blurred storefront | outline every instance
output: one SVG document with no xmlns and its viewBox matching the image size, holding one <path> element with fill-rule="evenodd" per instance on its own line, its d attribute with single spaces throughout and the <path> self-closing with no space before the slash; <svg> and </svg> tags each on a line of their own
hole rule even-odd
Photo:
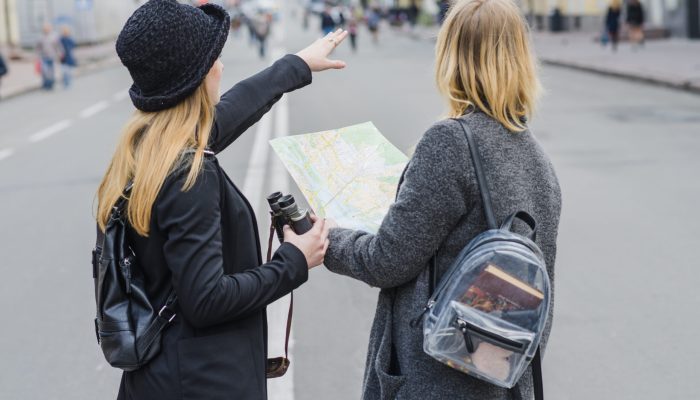
<svg viewBox="0 0 700 400">
<path fill-rule="evenodd" d="M 516 0 L 521 6 L 534 28 L 538 30 L 550 30 L 554 28 L 565 30 L 579 30 L 589 32 L 598 32 L 603 30 L 603 19 L 612 0 Z M 645 10 L 647 23 L 646 27 L 649 31 L 651 37 L 668 35 L 678 37 L 700 38 L 700 0 L 640 0 Z M 433 6 L 438 0 L 371 0 L 370 3 L 402 10 L 406 10 L 415 5 L 424 12 L 437 9 Z M 559 14 L 562 18 L 553 18 L 553 14 Z M 553 23 L 560 26 L 552 26 Z"/>
<path fill-rule="evenodd" d="M 520 0 L 524 11 L 533 26 L 538 30 L 550 30 L 552 22 L 555 18 L 551 18 L 554 13 L 560 12 L 563 19 L 561 28 L 565 30 L 602 31 L 603 27 L 603 19 L 611 0 Z M 668 35 L 680 37 L 699 37 L 700 14 L 698 12 L 698 0 L 640 0 L 645 9 L 646 19 L 646 28 L 654 35 Z M 624 19 L 624 5 L 623 7 L 623 21 Z"/>
<path fill-rule="evenodd" d="M 41 33 L 43 25 L 48 22 L 57 25 L 66 25 L 70 26 L 78 43 L 94 43 L 112 39 L 116 36 L 131 12 L 140 4 L 140 0 L 0 0 L 0 44 L 15 46 L 32 47 L 38 39 Z"/>
</svg>

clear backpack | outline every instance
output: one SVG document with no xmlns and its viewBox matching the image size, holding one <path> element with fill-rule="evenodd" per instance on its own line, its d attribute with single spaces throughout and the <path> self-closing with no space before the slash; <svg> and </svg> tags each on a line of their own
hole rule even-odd
<svg viewBox="0 0 700 400">
<path fill-rule="evenodd" d="M 496 222 L 477 146 L 469 128 L 462 119 L 458 119 L 467 138 L 484 205 L 488 229 L 473 239 L 461 252 L 432 294 L 423 315 L 424 351 L 437 360 L 453 368 L 480 379 L 505 388 L 513 388 L 532 361 L 536 399 L 543 398 L 539 344 L 547 320 L 550 303 L 550 282 L 542 252 L 535 243 L 536 221 L 523 210 L 510 215 L 499 228 Z M 528 238 L 510 231 L 515 219 L 520 219 L 533 229 Z M 435 286 L 435 262 L 431 266 L 431 288 Z"/>
</svg>

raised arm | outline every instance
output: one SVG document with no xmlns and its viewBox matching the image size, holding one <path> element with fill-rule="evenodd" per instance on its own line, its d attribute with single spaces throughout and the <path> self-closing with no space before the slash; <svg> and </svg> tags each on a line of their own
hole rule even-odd
<svg viewBox="0 0 700 400">
<path fill-rule="evenodd" d="M 185 178 L 174 180 L 166 184 L 156 208 L 158 225 L 167 234 L 163 252 L 168 266 L 172 274 L 172 280 L 182 314 L 193 325 L 201 328 L 244 317 L 262 308 L 298 287 L 308 279 L 308 267 L 304 254 L 294 245 L 285 243 L 277 250 L 271 262 L 244 272 L 228 275 L 224 274 L 223 265 L 219 174 L 209 160 L 205 162 L 204 169 L 192 188 L 185 192 L 180 191 Z"/>
<path fill-rule="evenodd" d="M 376 235 L 344 229 L 331 229 L 329 237 L 331 243 L 325 259 L 325 264 L 329 270 L 360 280 L 374 287 L 386 288 L 399 286 L 413 279 L 420 274 L 446 237 L 454 228 L 467 211 L 467 176 L 472 173 L 469 163 L 467 143 L 452 132 L 448 125 L 454 121 L 445 121 L 435 125 L 424 134 L 407 169 L 396 201 L 391 207 Z"/>
<path fill-rule="evenodd" d="M 261 119 L 284 94 L 306 86 L 312 82 L 312 72 L 318 72 L 330 69 L 341 69 L 345 67 L 345 63 L 328 59 L 329 54 L 345 39 L 348 33 L 340 30 L 317 41 L 295 55 L 287 55 L 263 71 L 237 84 L 223 95 L 216 107 L 216 115 L 210 138 L 209 147 L 216 153 L 221 152 L 251 126 Z"/>
<path fill-rule="evenodd" d="M 312 82 L 312 75 L 309 66 L 299 57 L 295 55 L 287 55 L 273 64 L 272 66 L 253 76 L 240 82 L 224 94 L 216 107 L 216 114 L 210 140 L 210 148 L 217 153 L 222 151 L 251 126 L 261 119 L 284 94 L 308 85 Z"/>
</svg>

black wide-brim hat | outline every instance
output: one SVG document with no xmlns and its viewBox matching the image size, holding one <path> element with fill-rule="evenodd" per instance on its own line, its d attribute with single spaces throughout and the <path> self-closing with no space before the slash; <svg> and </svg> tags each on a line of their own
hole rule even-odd
<svg viewBox="0 0 700 400">
<path fill-rule="evenodd" d="M 127 67 L 134 82 L 129 93 L 135 107 L 146 112 L 156 112 L 173 107 L 194 93 L 201 84 L 220 55 L 228 37 L 230 26 L 230 18 L 227 12 L 218 5 L 206 4 L 198 8 L 178 3 L 176 0 L 150 0 L 135 11 L 126 23 L 117 40 L 116 50 L 123 64 Z"/>
</svg>

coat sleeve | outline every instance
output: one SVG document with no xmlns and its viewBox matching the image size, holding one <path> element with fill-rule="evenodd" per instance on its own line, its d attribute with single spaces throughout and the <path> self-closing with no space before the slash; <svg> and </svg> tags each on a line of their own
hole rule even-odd
<svg viewBox="0 0 700 400">
<path fill-rule="evenodd" d="M 223 95 L 216 107 L 216 115 L 209 143 L 210 148 L 217 153 L 221 152 L 251 126 L 261 119 L 284 94 L 308 85 L 312 82 L 312 74 L 307 64 L 300 57 L 293 55 L 288 55 L 275 62 L 272 66 L 253 76 L 237 84 Z"/>
<path fill-rule="evenodd" d="M 181 191 L 186 177 L 173 180 L 165 186 L 157 204 L 157 225 L 165 233 L 164 256 L 172 275 L 172 280 L 181 312 L 194 327 L 203 328 L 247 316 L 297 288 L 308 279 L 308 267 L 303 253 L 292 244 L 284 244 L 278 249 L 270 263 L 233 275 L 224 274 L 223 263 L 219 175 L 214 166 L 206 162 L 204 168 L 193 187 L 187 191 Z"/>
<path fill-rule="evenodd" d="M 332 229 L 330 235 L 331 244 L 325 258 L 325 264 L 329 270 L 360 280 L 372 286 L 386 288 L 399 286 L 410 281 L 419 275 L 444 240 L 466 213 L 467 207 L 467 174 L 471 173 L 466 139 L 462 140 L 450 130 L 448 124 L 457 122 L 448 121 L 437 124 L 427 131 L 419 143 L 406 171 L 396 202 L 391 206 L 376 235 L 344 229 Z"/>
</svg>

